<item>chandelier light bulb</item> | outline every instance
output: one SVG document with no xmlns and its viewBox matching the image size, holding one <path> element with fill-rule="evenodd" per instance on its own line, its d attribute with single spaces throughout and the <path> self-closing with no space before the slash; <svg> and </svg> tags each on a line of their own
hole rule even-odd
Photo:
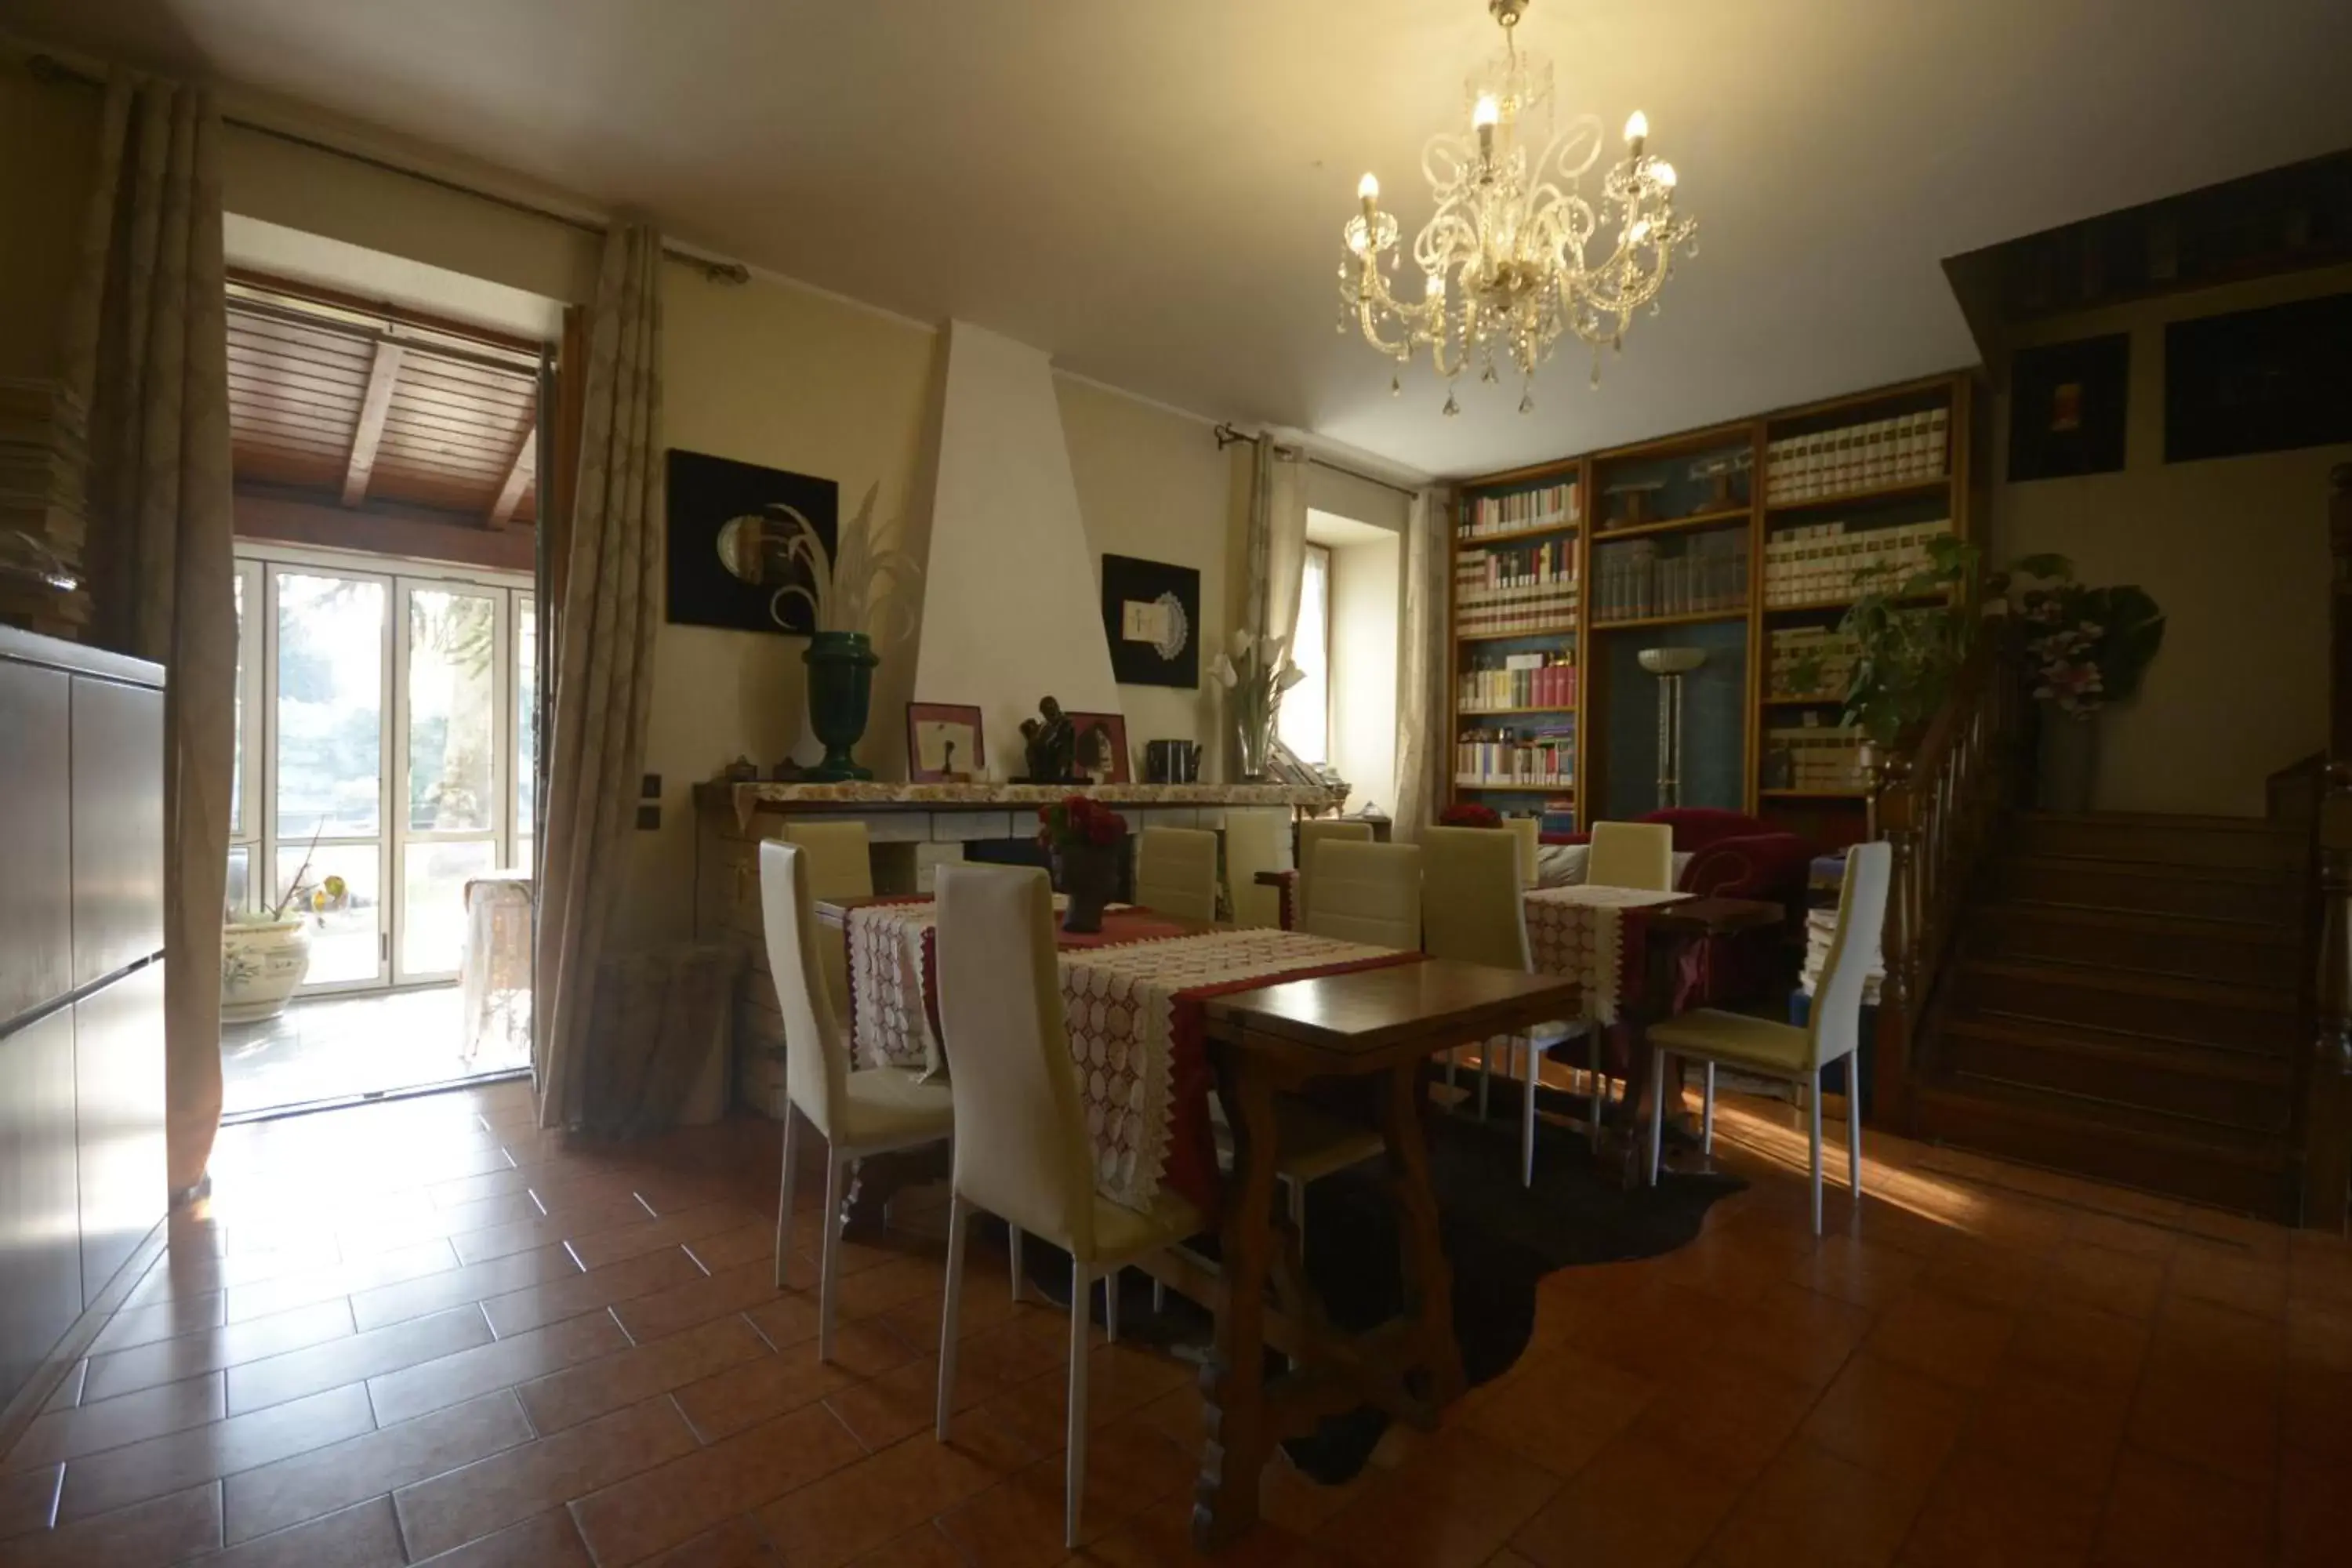
<svg viewBox="0 0 2352 1568">
<path fill-rule="evenodd" d="M 1376 204 L 1380 194 L 1380 183 L 1375 174 L 1367 172 L 1360 181 L 1357 192 L 1360 200 L 1369 205 Z"/>
<path fill-rule="evenodd" d="M 1644 113 L 1637 109 L 1628 118 L 1624 125 L 1623 135 L 1625 142 L 1638 151 L 1649 133 L 1649 125 Z"/>
<path fill-rule="evenodd" d="M 1483 94 L 1477 99 L 1473 111 L 1472 121 L 1475 128 L 1490 129 L 1498 123 L 1500 116 L 1499 100 L 1492 94 Z"/>
<path fill-rule="evenodd" d="M 1425 298 L 1431 300 L 1438 300 L 1443 298 L 1445 288 L 1443 273 L 1433 272 L 1425 278 Z"/>
<path fill-rule="evenodd" d="M 1671 163 L 1662 160 L 1653 162 L 1650 170 L 1651 176 L 1660 187 L 1669 190 L 1673 189 L 1676 183 L 1675 171 Z"/>
</svg>

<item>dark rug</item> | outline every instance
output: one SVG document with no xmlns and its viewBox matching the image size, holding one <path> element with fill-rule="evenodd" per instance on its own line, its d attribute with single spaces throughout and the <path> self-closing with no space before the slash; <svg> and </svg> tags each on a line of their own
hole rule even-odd
<svg viewBox="0 0 2352 1568">
<path fill-rule="evenodd" d="M 1431 1117 L 1433 1175 L 1454 1282 L 1454 1322 L 1467 1379 L 1473 1386 L 1501 1375 L 1524 1353 L 1533 1329 L 1538 1282 L 1558 1268 L 1646 1258 L 1673 1251 L 1697 1237 L 1709 1206 L 1747 1184 L 1730 1175 L 1663 1173 L 1657 1188 L 1622 1189 L 1613 1160 L 1597 1164 L 1584 1133 L 1538 1121 L 1534 1186 L 1519 1184 L 1517 1097 L 1498 1081 L 1489 1122 L 1444 1114 Z M 1368 1330 L 1402 1310 L 1402 1281 L 1395 1215 L 1377 1178 L 1368 1169 L 1338 1173 L 1308 1187 L 1307 1271 L 1336 1326 Z M 1326 1421 L 1316 1433 L 1283 1445 L 1297 1468 L 1318 1481 L 1336 1485 L 1360 1472 L 1389 1423 L 1387 1413 L 1367 1407 Z M 1205 1356 L 1211 1323 L 1204 1309 L 1171 1294 L 1161 1312 L 1151 1310 L 1150 1281 L 1130 1271 L 1120 1294 L 1122 1336 L 1161 1344 L 1192 1360 Z M 1032 1241 L 1024 1249 L 1025 1272 L 1041 1293 L 1066 1307 L 1069 1285 L 1068 1255 Z M 1214 1237 L 1203 1237 L 1193 1247 L 1213 1257 Z"/>
</svg>

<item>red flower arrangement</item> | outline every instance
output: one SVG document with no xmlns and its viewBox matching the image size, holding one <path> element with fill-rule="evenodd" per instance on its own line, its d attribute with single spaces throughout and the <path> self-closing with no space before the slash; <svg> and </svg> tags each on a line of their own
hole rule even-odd
<svg viewBox="0 0 2352 1568">
<path fill-rule="evenodd" d="M 1040 807 L 1037 815 L 1041 825 L 1036 838 L 1042 848 L 1057 851 L 1080 846 L 1114 847 L 1127 832 L 1128 824 L 1118 813 L 1083 795 L 1073 795 L 1054 805 Z"/>
<path fill-rule="evenodd" d="M 1496 828 L 1501 826 L 1501 818 L 1496 811 L 1484 805 L 1467 802 L 1458 802 L 1448 806 L 1441 813 L 1438 823 L 1442 826 L 1465 827 Z"/>
</svg>

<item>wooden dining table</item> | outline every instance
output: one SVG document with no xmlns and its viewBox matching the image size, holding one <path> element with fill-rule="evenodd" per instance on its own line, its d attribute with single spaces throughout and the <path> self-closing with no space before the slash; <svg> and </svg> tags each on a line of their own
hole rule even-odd
<svg viewBox="0 0 2352 1568">
<path fill-rule="evenodd" d="M 1325 1416 L 1370 1405 L 1426 1429 L 1465 1388 L 1452 1319 L 1452 1276 L 1440 1237 L 1424 1121 L 1433 1111 L 1423 1080 L 1430 1058 L 1454 1046 L 1527 1028 L 1576 1011 L 1579 987 L 1571 979 L 1436 959 L 1420 960 L 1220 992 L 1204 1002 L 1203 1039 L 1233 1134 L 1234 1167 L 1215 1206 L 1218 1264 L 1172 1250 L 1133 1266 L 1213 1310 L 1213 1342 L 1202 1379 L 1207 1415 L 1192 1523 L 1195 1547 L 1210 1552 L 1244 1534 L 1257 1521 L 1260 1475 L 1278 1441 L 1311 1432 Z M 1277 1096 L 1335 1082 L 1351 1083 L 1383 1145 L 1383 1182 L 1397 1210 L 1404 1292 L 1400 1315 L 1366 1331 L 1345 1333 L 1333 1324 L 1304 1272 L 1299 1237 L 1275 1196 L 1281 1152 L 1275 1105 Z M 871 900 L 818 904 L 820 923 L 846 933 L 852 910 Z M 1268 1374 L 1268 1350 L 1288 1356 L 1288 1370 Z"/>
</svg>

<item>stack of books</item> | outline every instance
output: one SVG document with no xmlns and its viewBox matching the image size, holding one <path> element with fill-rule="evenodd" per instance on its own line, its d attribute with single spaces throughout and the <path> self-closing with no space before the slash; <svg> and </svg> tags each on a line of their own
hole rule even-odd
<svg viewBox="0 0 2352 1568">
<path fill-rule="evenodd" d="M 1457 685 L 1456 704 L 1462 713 L 1498 712 L 1542 708 L 1574 708 L 1578 699 L 1578 671 L 1566 654 L 1514 653 L 1485 655 L 1462 670 Z"/>
<path fill-rule="evenodd" d="M 1572 479 L 1552 486 L 1504 495 L 1472 497 L 1465 520 L 1458 528 L 1458 536 L 1467 540 L 1578 524 L 1581 520 L 1580 486 Z"/>
<path fill-rule="evenodd" d="M 1573 785 L 1575 731 L 1571 716 L 1547 722 L 1496 729 L 1465 729 L 1458 734 L 1454 772 L 1456 785 L 1522 787 L 1549 791 L 1565 789 Z"/>
<path fill-rule="evenodd" d="M 1766 449 L 1766 497 L 1768 505 L 1789 504 L 1822 497 L 1895 487 L 1945 476 L 1948 442 L 1949 409 L 1938 408 L 1771 441 Z"/>
<path fill-rule="evenodd" d="M 1855 639 L 1825 627 L 1774 627 L 1768 632 L 1768 695 L 1774 698 L 1818 698 L 1827 700 L 1843 700 L 1849 686 L 1860 648 Z"/>
<path fill-rule="evenodd" d="M 1766 608 L 1844 603 L 1869 590 L 1890 591 L 1899 587 L 1902 580 L 1928 563 L 1928 542 L 1952 532 L 1948 519 L 1935 521 L 1852 531 L 1842 521 L 1823 522 L 1775 531 L 1768 536 L 1765 548 L 1764 587 Z"/>
<path fill-rule="evenodd" d="M 1455 635 L 1465 636 L 1517 631 L 1539 632 L 1573 628 L 1580 600 L 1571 541 L 1562 539 L 1538 545 L 1457 552 L 1455 568 Z"/>
<path fill-rule="evenodd" d="M 86 584 L 79 581 L 87 535 L 87 415 L 79 401 L 58 383 L 41 380 L 0 377 L 0 619 L 48 635 L 78 638 L 89 621 L 90 604 Z"/>
<path fill-rule="evenodd" d="M 1664 555 L 1656 540 L 1645 539 L 1606 546 L 1599 552 L 1593 614 L 1596 624 L 1664 616 L 1737 612 L 1746 606 L 1748 596 L 1748 535 L 1737 530 L 1688 534 L 1682 554 Z"/>
<path fill-rule="evenodd" d="M 1765 733 L 1764 788 L 1823 794 L 1861 794 L 1866 783 L 1861 765 L 1861 737 L 1854 730 L 1810 723 L 1802 726 L 1768 729 Z"/>
</svg>

